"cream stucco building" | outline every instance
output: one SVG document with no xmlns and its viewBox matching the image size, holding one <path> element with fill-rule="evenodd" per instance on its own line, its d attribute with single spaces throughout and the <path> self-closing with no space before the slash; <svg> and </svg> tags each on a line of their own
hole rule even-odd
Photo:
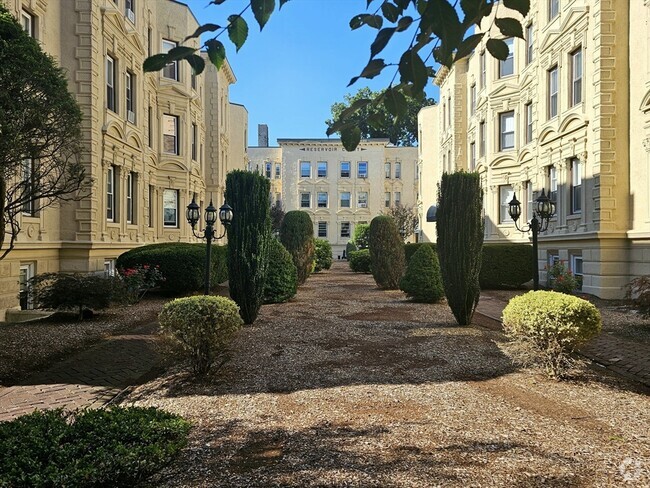
<svg viewBox="0 0 650 488">
<path fill-rule="evenodd" d="M 416 206 L 417 148 L 392 146 L 387 139 L 374 139 L 362 140 L 357 149 L 351 152 L 345 151 L 339 139 L 278 139 L 279 147 L 248 147 L 248 153 L 252 169 L 257 169 L 267 175 L 272 181 L 272 199 L 281 201 L 285 210 L 302 210 L 309 213 L 314 223 L 314 236 L 328 240 L 332 245 L 334 257 L 342 256 L 346 245 L 353 235 L 356 224 L 367 223 L 396 203 L 406 206 Z"/>
<path fill-rule="evenodd" d="M 484 193 L 486 242 L 510 241 L 527 242 L 530 235 L 517 231 L 506 210 L 514 192 L 524 205 L 522 221 L 531 219 L 533 201 L 544 188 L 557 203 L 557 211 L 547 232 L 541 234 L 538 262 L 544 280 L 544 266 L 560 259 L 582 280 L 582 291 L 606 298 L 622 297 L 624 285 L 634 276 L 650 273 L 650 173 L 648 169 L 650 145 L 650 3 L 646 0 L 542 0 L 531 2 L 531 11 L 523 21 L 525 39 L 508 39 L 510 55 L 506 61 L 498 61 L 487 53 L 484 42 L 468 57 L 457 62 L 451 70 L 441 69 L 434 82 L 440 87 L 440 103 L 420 114 L 422 172 L 438 182 L 443 171 L 472 170 L 480 172 Z M 421 216 L 436 200 L 435 188 L 427 185 L 421 196 Z M 495 10 L 497 16 L 518 16 L 500 5 Z M 436 240 L 432 227 L 423 227 L 425 239 Z M 483 25 L 493 25 L 490 17 Z"/>
<path fill-rule="evenodd" d="M 171 0 L 0 0 L 68 73 L 69 85 L 83 112 L 83 161 L 93 185 L 89 196 L 78 202 L 69 203 L 34 214 L 25 213 L 16 249 L 0 262 L 0 320 L 6 309 L 18 307 L 19 282 L 35 274 L 55 271 L 112 272 L 118 255 L 131 248 L 148 243 L 192 240 L 191 231 L 185 220 L 184 209 L 194 196 L 203 209 L 212 196 L 217 206 L 222 201 L 226 171 L 246 166 L 247 114 L 245 108 L 229 102 L 228 86 L 236 81 L 228 63 L 218 72 L 207 62 L 204 75 L 194 76 L 187 62 L 173 63 L 157 73 L 142 73 L 142 63 L 148 56 L 171 49 L 195 31 L 199 24 L 186 4 Z M 199 47 L 195 38 L 185 44 Z"/>
</svg>

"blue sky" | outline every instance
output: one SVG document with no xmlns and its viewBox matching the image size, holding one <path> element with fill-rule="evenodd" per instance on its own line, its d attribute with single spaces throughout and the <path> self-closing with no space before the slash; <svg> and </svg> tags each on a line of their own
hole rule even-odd
<svg viewBox="0 0 650 488">
<path fill-rule="evenodd" d="M 353 93 L 365 85 L 376 91 L 389 85 L 395 68 L 386 68 L 384 74 L 372 80 L 359 80 L 354 86 L 346 87 L 351 78 L 359 74 L 369 60 L 370 46 L 377 31 L 366 26 L 351 32 L 348 21 L 355 15 L 366 11 L 366 0 L 289 0 L 280 11 L 275 11 L 262 33 L 249 11 L 245 17 L 250 28 L 247 42 L 238 53 L 224 34 L 220 38 L 225 44 L 229 60 L 238 82 L 230 88 L 231 101 L 245 105 L 249 113 L 249 145 L 257 145 L 257 125 L 265 122 L 269 127 L 269 143 L 275 145 L 277 138 L 325 138 L 325 120 L 330 117 L 330 107 L 334 102 L 342 100 L 345 93 Z M 209 22 L 226 26 L 228 15 L 239 12 L 248 1 L 230 0 L 219 6 L 211 5 L 206 7 L 208 0 L 185 0 L 201 23 Z M 388 62 L 398 62 L 400 54 L 410 42 L 413 30 L 394 37 L 381 56 Z M 427 92 L 437 99 L 432 86 Z"/>
</svg>

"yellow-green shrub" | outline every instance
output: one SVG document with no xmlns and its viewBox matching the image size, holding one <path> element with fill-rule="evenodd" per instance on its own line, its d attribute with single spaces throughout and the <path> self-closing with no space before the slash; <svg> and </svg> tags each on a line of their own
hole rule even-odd
<svg viewBox="0 0 650 488">
<path fill-rule="evenodd" d="M 219 296 L 196 296 L 176 299 L 165 304 L 159 316 L 159 320 L 163 333 L 177 341 L 184 356 L 188 358 L 195 374 L 202 374 L 207 373 L 216 360 L 220 360 L 219 367 L 224 363 L 225 354 L 230 343 L 243 323 L 239 313 L 239 307 L 231 299 Z"/>
<path fill-rule="evenodd" d="M 371 273 L 371 262 L 370 253 L 369 249 L 363 249 L 359 250 L 350 252 L 348 257 L 349 265 L 352 271 L 356 273 Z"/>
<path fill-rule="evenodd" d="M 513 298 L 503 310 L 503 324 L 507 336 L 520 346 L 518 356 L 521 361 L 542 363 L 550 377 L 561 378 L 572 364 L 571 354 L 579 346 L 599 334 L 601 330 L 601 314 L 594 305 L 584 299 L 551 291 L 532 291 L 523 295 Z"/>
</svg>

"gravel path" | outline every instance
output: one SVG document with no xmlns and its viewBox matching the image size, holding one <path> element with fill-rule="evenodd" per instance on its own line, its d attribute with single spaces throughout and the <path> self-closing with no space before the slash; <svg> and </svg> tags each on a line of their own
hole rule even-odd
<svg viewBox="0 0 650 488">
<path fill-rule="evenodd" d="M 194 423 L 190 444 L 175 463 L 167 468 L 150 486 L 307 487 L 413 487 L 650 486 L 650 398 L 625 382 L 587 369 L 564 383 L 551 382 L 533 371 L 515 369 L 500 348 L 501 335 L 479 328 L 457 328 L 447 306 L 406 303 L 402 293 L 377 290 L 371 276 L 351 274 L 343 263 L 336 263 L 332 271 L 312 276 L 291 303 L 264 306 L 256 323 L 243 329 L 234 346 L 233 359 L 218 376 L 199 383 L 178 370 L 136 389 L 125 402 L 159 406 L 187 417 Z"/>
</svg>

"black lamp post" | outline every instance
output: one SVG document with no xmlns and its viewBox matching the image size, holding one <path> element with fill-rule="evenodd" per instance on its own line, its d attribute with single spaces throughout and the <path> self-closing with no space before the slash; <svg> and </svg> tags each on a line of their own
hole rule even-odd
<svg viewBox="0 0 650 488">
<path fill-rule="evenodd" d="M 551 201 L 545 192 L 542 188 L 542 193 L 535 201 L 536 205 L 534 210 L 532 218 L 527 226 L 523 227 L 519 227 L 518 220 L 521 215 L 521 204 L 516 198 L 516 194 L 513 194 L 513 198 L 509 203 L 508 213 L 513 220 L 517 229 L 522 232 L 527 232 L 532 231 L 533 259 L 533 280 L 534 290 L 539 290 L 538 249 L 538 236 L 539 232 L 545 232 L 548 228 L 549 222 L 555 213 L 555 202 Z"/>
<path fill-rule="evenodd" d="M 225 235 L 227 229 L 219 236 L 217 236 L 214 229 L 214 225 L 217 219 L 217 210 L 214 206 L 212 200 L 205 211 L 205 219 L 206 225 L 205 229 L 197 234 L 195 228 L 198 222 L 200 215 L 200 209 L 194 198 L 188 206 L 186 212 L 186 218 L 192 229 L 193 235 L 198 238 L 206 239 L 207 243 L 206 261 L 205 268 L 205 284 L 204 295 L 210 295 L 211 247 L 213 239 L 219 239 Z M 233 215 L 233 209 L 226 203 L 220 207 L 218 214 L 219 219 L 225 228 L 229 226 L 232 221 Z"/>
</svg>

